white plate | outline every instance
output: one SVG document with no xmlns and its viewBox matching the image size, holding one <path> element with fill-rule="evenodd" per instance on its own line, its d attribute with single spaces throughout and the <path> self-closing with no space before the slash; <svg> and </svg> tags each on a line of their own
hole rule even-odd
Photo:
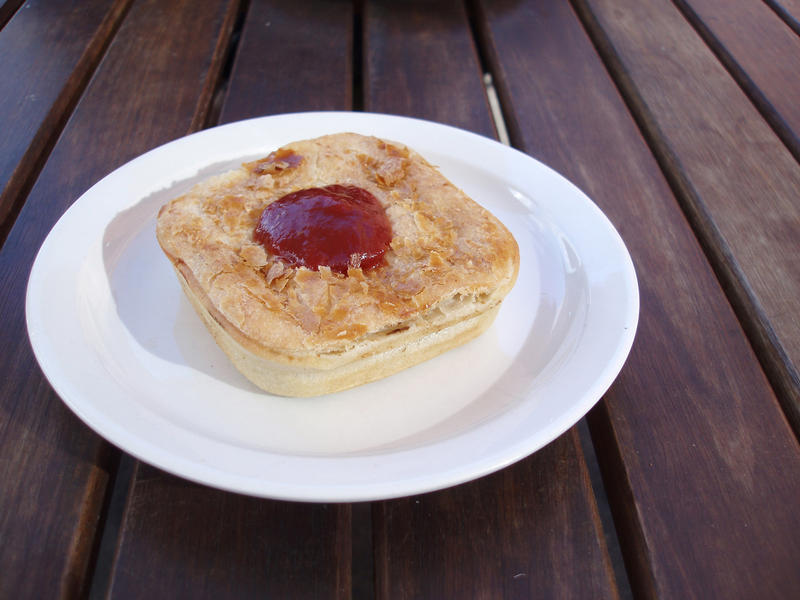
<svg viewBox="0 0 800 600">
<path fill-rule="evenodd" d="M 45 375 L 66 404 L 95 431 L 133 456 L 177 475 L 223 489 L 259 496 L 304 501 L 356 501 L 396 497 L 443 488 L 495 471 L 538 450 L 572 426 L 597 402 L 618 374 L 631 347 L 638 318 L 638 290 L 633 264 L 621 239 L 603 213 L 570 182 L 526 155 L 475 134 L 430 122 L 377 114 L 324 112 L 272 116 L 222 126 L 185 137 L 148 152 L 105 177 L 80 197 L 56 224 L 40 250 L 31 273 L 27 295 L 27 323 L 32 346 Z M 491 329 L 475 341 L 394 376 L 350 391 L 309 399 L 290 399 L 262 394 L 232 367 L 192 310 L 154 236 L 155 219 L 159 206 L 200 180 L 292 141 L 340 131 L 352 131 L 400 141 L 416 149 L 468 194 L 499 217 L 518 239 L 521 255 L 520 275 Z"/>
</svg>

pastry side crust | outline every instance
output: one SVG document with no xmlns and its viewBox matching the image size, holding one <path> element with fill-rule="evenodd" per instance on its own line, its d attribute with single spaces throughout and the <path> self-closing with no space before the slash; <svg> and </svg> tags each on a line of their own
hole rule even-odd
<svg viewBox="0 0 800 600">
<path fill-rule="evenodd" d="M 256 354 L 240 343 L 237 330 L 213 314 L 188 283 L 180 270 L 176 269 L 182 288 L 216 342 L 240 372 L 259 388 L 274 394 L 295 397 L 310 397 L 344 390 L 389 376 L 464 344 L 484 332 L 493 322 L 499 309 L 499 304 L 465 319 L 425 329 L 407 330 L 368 340 L 343 355 L 317 357 L 318 360 L 286 361 L 281 355 L 269 360 L 262 352 Z"/>
</svg>

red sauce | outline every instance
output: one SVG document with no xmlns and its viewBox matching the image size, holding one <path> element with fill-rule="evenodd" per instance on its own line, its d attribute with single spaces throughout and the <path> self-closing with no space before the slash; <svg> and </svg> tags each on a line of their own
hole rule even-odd
<svg viewBox="0 0 800 600">
<path fill-rule="evenodd" d="M 293 266 L 304 266 L 314 270 L 321 266 L 328 266 L 334 271 L 345 274 L 349 266 L 367 269 L 380 264 L 392 238 L 391 226 L 380 202 L 368 191 L 355 186 L 343 185 L 330 185 L 325 187 L 300 190 L 286 195 L 266 207 L 261 216 L 253 238 L 268 250 Z"/>
</svg>

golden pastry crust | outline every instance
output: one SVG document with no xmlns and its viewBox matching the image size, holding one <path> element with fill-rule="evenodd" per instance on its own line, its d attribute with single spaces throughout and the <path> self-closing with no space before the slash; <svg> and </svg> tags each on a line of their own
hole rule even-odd
<svg viewBox="0 0 800 600">
<path fill-rule="evenodd" d="M 205 314 L 250 355 L 291 367 L 329 369 L 438 330 L 495 308 L 512 287 L 519 267 L 519 252 L 514 238 L 496 218 L 465 195 L 413 150 L 399 144 L 347 132 L 289 144 L 264 158 L 208 180 L 160 209 L 156 232 L 161 247 L 172 262 L 198 311 Z M 252 239 L 254 230 L 265 206 L 290 192 L 333 184 L 352 185 L 368 190 L 383 204 L 394 234 L 383 265 L 367 270 L 351 267 L 345 276 L 321 266 L 318 271 L 288 266 Z"/>
</svg>

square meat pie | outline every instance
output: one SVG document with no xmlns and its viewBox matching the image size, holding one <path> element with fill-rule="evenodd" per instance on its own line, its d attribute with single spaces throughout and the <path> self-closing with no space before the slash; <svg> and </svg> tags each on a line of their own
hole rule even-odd
<svg viewBox="0 0 800 600">
<path fill-rule="evenodd" d="M 495 217 L 464 194 L 416 152 L 400 144 L 349 132 L 288 144 L 264 158 L 205 181 L 161 208 L 157 222 L 157 239 L 175 269 L 183 289 L 214 338 L 235 365 L 249 380 L 268 392 L 290 396 L 311 396 L 342 390 L 398 372 L 474 338 L 491 324 L 502 301 L 515 283 L 519 266 L 519 249 L 512 235 Z"/>
</svg>

